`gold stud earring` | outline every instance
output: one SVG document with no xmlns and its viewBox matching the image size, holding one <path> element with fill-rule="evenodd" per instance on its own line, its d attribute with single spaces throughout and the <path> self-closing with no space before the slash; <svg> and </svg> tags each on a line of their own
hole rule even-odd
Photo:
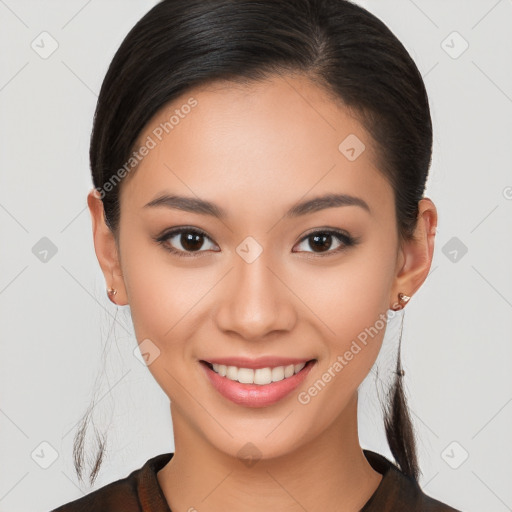
<svg viewBox="0 0 512 512">
<path fill-rule="evenodd" d="M 109 288 L 107 291 L 108 296 L 112 303 L 116 304 L 114 300 L 111 298 L 117 294 L 117 290 L 113 288 Z"/>
<path fill-rule="evenodd" d="M 398 295 L 398 303 L 393 304 L 392 310 L 397 311 L 401 310 L 407 303 L 411 298 L 411 297 L 404 294 L 405 293 L 400 292 Z"/>
</svg>

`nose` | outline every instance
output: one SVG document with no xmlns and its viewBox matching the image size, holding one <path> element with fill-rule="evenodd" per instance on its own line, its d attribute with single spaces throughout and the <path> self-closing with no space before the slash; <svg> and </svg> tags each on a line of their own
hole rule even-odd
<svg viewBox="0 0 512 512">
<path fill-rule="evenodd" d="M 265 256 L 265 250 L 254 262 L 249 263 L 240 258 L 235 261 L 235 266 L 223 280 L 221 291 L 218 297 L 215 319 L 219 329 L 226 333 L 235 333 L 241 338 L 248 341 L 255 341 L 267 338 L 272 334 L 279 332 L 283 333 L 292 330 L 297 320 L 297 314 L 293 300 L 294 296 L 287 281 L 287 276 L 271 268 L 271 263 Z"/>
</svg>

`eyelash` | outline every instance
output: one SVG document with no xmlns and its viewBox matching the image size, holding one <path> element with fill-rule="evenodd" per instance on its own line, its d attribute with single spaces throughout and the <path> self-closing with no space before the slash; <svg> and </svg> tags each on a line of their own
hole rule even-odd
<svg viewBox="0 0 512 512">
<path fill-rule="evenodd" d="M 329 250 L 324 253 L 316 253 L 308 251 L 297 251 L 300 252 L 310 252 L 314 256 L 308 256 L 313 258 L 324 257 L 339 253 L 359 243 L 359 238 L 353 237 L 342 231 L 330 229 L 319 229 L 304 236 L 299 242 L 299 244 L 316 235 L 329 235 L 335 237 L 342 245 L 334 250 Z M 165 250 L 179 257 L 191 258 L 198 257 L 199 254 L 206 251 L 184 251 L 175 249 L 167 244 L 168 239 L 184 233 L 191 233 L 196 235 L 200 235 L 211 240 L 209 236 L 203 231 L 197 228 L 181 227 L 168 231 L 154 239 L 158 244 L 162 245 Z"/>
</svg>

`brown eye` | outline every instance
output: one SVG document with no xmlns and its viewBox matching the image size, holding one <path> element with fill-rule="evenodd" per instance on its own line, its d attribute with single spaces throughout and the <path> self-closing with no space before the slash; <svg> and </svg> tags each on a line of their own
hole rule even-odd
<svg viewBox="0 0 512 512">
<path fill-rule="evenodd" d="M 337 253 L 356 243 L 355 239 L 345 233 L 331 230 L 327 230 L 323 231 L 318 231 L 311 233 L 302 239 L 300 243 L 309 248 L 313 251 L 304 250 L 304 252 L 312 252 L 320 255 Z M 331 250 L 333 246 L 335 248 Z"/>
<path fill-rule="evenodd" d="M 179 241 L 183 248 L 187 251 L 196 251 L 200 249 L 204 242 L 204 236 L 201 234 L 192 233 L 183 233 L 179 234 Z"/>
<path fill-rule="evenodd" d="M 179 228 L 168 232 L 157 238 L 156 241 L 165 247 L 169 251 L 179 256 L 193 256 L 193 253 L 201 253 L 211 249 L 216 245 L 212 243 L 209 247 L 207 243 L 205 248 L 205 242 L 212 240 L 204 233 L 196 229 L 188 228 Z"/>
<path fill-rule="evenodd" d="M 316 234 L 309 237 L 309 243 L 310 247 L 314 249 L 318 249 L 322 252 L 331 248 L 333 241 L 333 236 L 330 234 Z"/>
</svg>

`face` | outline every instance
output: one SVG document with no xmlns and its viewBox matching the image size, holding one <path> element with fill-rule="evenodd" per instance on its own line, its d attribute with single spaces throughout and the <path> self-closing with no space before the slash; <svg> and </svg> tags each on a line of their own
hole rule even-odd
<svg viewBox="0 0 512 512">
<path fill-rule="evenodd" d="M 120 199 L 119 255 L 125 298 L 129 303 L 137 339 L 149 354 L 149 370 L 170 399 L 174 421 L 186 424 L 199 438 L 227 454 L 235 455 L 249 441 L 266 457 L 282 455 L 299 448 L 340 421 L 378 355 L 385 330 L 385 314 L 396 299 L 395 279 L 401 262 L 392 188 L 378 169 L 369 135 L 350 113 L 305 77 L 287 76 L 248 86 L 220 83 L 189 91 L 157 114 L 140 134 L 138 145 L 155 142 L 137 168 L 122 184 Z M 204 364 L 215 362 L 248 369 L 221 376 Z M 280 366 L 310 362 L 294 377 L 284 378 Z M 230 377 L 250 382 L 255 370 L 267 367 L 257 374 L 262 383 L 273 377 L 277 380 L 271 385 L 235 383 Z M 297 206 L 328 195 L 339 195 L 338 202 L 318 201 L 302 208 Z M 189 202 L 156 201 L 166 195 L 189 197 Z M 162 129 L 174 113 L 172 128 Z"/>
</svg>

